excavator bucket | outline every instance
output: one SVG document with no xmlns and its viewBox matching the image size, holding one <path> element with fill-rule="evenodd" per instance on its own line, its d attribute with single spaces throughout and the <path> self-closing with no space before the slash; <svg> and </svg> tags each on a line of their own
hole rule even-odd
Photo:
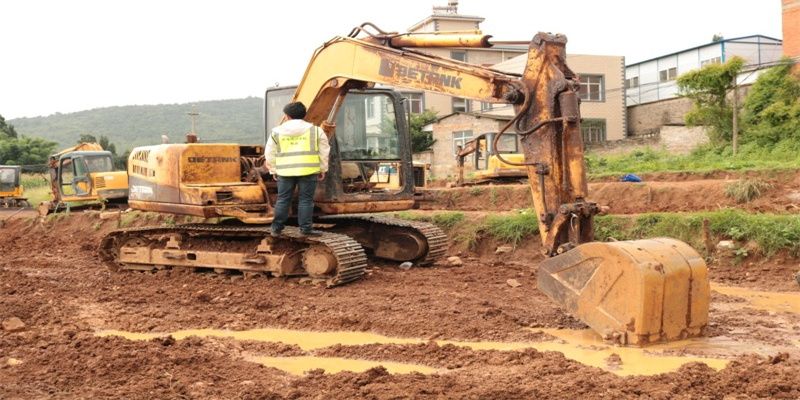
<svg viewBox="0 0 800 400">
<path fill-rule="evenodd" d="M 570 314 L 586 323 L 606 340 L 623 345 L 645 345 L 651 343 L 677 340 L 701 335 L 708 322 L 710 289 L 706 264 L 701 256 L 692 248 L 681 241 L 669 238 L 656 238 L 644 240 L 611 242 L 593 242 L 582 244 L 560 255 L 545 260 L 540 266 L 538 273 L 538 286 L 546 295 L 566 309 Z"/>
</svg>

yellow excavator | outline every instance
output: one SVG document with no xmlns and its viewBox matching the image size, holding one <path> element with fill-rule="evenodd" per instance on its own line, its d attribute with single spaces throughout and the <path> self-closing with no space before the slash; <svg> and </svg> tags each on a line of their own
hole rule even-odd
<svg viewBox="0 0 800 400">
<path fill-rule="evenodd" d="M 511 133 L 506 133 L 506 137 L 509 141 L 497 143 L 498 147 L 494 147 L 494 138 L 497 133 L 493 132 L 487 132 L 479 135 L 458 149 L 457 156 L 458 173 L 457 186 L 463 186 L 496 183 L 517 183 L 524 182 L 528 176 L 527 171 L 523 164 L 525 155 L 517 151 L 518 135 Z M 470 154 L 474 154 L 473 175 L 469 180 L 465 180 L 465 160 Z M 502 153 L 503 159 L 513 162 L 515 165 L 508 164 L 500 160 L 496 153 Z"/>
<path fill-rule="evenodd" d="M 20 182 L 21 172 L 21 166 L 16 166 L 0 165 L 0 207 L 7 208 L 28 207 L 30 206 L 27 200 L 24 196 L 24 189 Z"/>
<path fill-rule="evenodd" d="M 331 39 L 314 52 L 299 87 L 267 89 L 265 100 L 266 133 L 282 121 L 282 105 L 299 100 L 307 106 L 306 121 L 322 127 L 331 139 L 330 170 L 315 195 L 318 227 L 326 232 L 323 236 L 310 238 L 287 226 L 281 238 L 270 238 L 269 229 L 275 197 L 275 185 L 257 172 L 263 160 L 263 146 L 203 143 L 167 144 L 134 148 L 129 160 L 130 203 L 131 208 L 220 219 L 215 223 L 121 229 L 110 233 L 101 241 L 100 256 L 111 270 L 149 270 L 161 268 L 206 268 L 221 272 L 232 270 L 278 276 L 308 275 L 334 286 L 361 278 L 367 263 L 367 251 L 376 257 L 427 265 L 445 254 L 446 236 L 433 225 L 390 218 L 377 213 L 410 209 L 414 206 L 414 180 L 408 127 L 400 97 L 394 90 L 373 88 L 377 84 L 428 91 L 493 103 L 513 104 L 515 115 L 493 139 L 494 146 L 511 129 L 520 136 L 525 162 L 500 161 L 525 168 L 539 221 L 539 231 L 546 258 L 537 271 L 539 289 L 611 342 L 640 345 L 701 335 L 708 322 L 709 284 L 705 262 L 690 246 L 671 238 L 605 243 L 593 241 L 593 218 L 601 209 L 589 200 L 580 126 L 579 77 L 566 66 L 566 37 L 539 32 L 530 43 L 524 73 L 512 74 L 427 54 L 416 49 L 438 47 L 492 47 L 491 37 L 476 32 L 396 33 L 383 31 L 367 22 L 344 36 Z M 376 182 L 381 173 L 398 173 L 401 179 Z"/>
<path fill-rule="evenodd" d="M 98 143 L 79 143 L 78 145 L 62 150 L 50 156 L 48 160 L 48 166 L 51 189 L 51 200 L 42 202 L 39 206 L 39 213 L 43 215 L 67 208 L 82 208 L 100 205 L 125 203 L 128 196 L 128 180 L 126 171 L 114 171 L 112 156 L 110 152 L 104 150 Z"/>
</svg>

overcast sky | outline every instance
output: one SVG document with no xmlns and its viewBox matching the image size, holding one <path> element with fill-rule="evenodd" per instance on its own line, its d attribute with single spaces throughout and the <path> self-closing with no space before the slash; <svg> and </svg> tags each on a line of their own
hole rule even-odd
<svg viewBox="0 0 800 400">
<path fill-rule="evenodd" d="M 106 106 L 171 103 L 262 96 L 266 86 L 297 84 L 314 49 L 333 36 L 347 34 L 352 27 L 368 20 L 387 30 L 402 31 L 430 14 L 432 5 L 445 5 L 447 0 L 359 0 L 185 1 L 151 0 L 122 1 L 98 0 L 10 0 L 0 5 L 0 112 L 6 119 L 71 112 Z M 560 32 L 569 36 L 568 53 L 622 55 L 630 63 L 707 43 L 716 32 L 727 38 L 757 34 L 781 38 L 781 0 L 681 0 L 659 1 L 627 0 L 460 0 L 459 13 L 486 17 L 481 29 L 499 40 L 528 40 L 538 31 Z"/>
</svg>

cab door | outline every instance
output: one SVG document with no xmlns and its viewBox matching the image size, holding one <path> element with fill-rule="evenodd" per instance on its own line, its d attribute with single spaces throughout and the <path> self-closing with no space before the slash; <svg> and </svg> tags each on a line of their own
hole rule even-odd
<svg viewBox="0 0 800 400">
<path fill-rule="evenodd" d="M 59 162 L 59 189 L 64 201 L 77 201 L 84 200 L 91 195 L 91 181 L 85 161 L 82 156 L 64 155 Z"/>
</svg>

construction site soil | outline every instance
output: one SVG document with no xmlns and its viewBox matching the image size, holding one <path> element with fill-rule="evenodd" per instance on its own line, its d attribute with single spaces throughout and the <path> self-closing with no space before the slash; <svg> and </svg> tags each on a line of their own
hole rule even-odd
<svg viewBox="0 0 800 400">
<path fill-rule="evenodd" d="M 536 289 L 536 265 L 541 260 L 535 240 L 525 242 L 511 253 L 495 255 L 496 242 L 484 241 L 471 253 L 454 246 L 450 251 L 464 262 L 458 266 L 439 264 L 429 268 L 401 269 L 394 263 L 371 260 L 368 274 L 362 281 L 329 290 L 301 280 L 176 271 L 111 273 L 97 261 L 96 250 L 102 236 L 118 226 L 116 219 L 101 220 L 97 213 L 76 214 L 43 222 L 27 216 L 6 220 L 0 235 L 0 399 L 65 398 L 241 398 L 245 399 L 454 398 L 498 399 L 533 398 L 713 398 L 800 398 L 800 291 L 789 275 L 771 269 L 797 261 L 788 259 L 777 262 L 753 260 L 753 267 L 733 266 L 723 260 L 711 267 L 714 289 L 707 337 L 665 350 L 666 354 L 686 358 L 686 364 L 671 372 L 647 374 L 659 359 L 638 363 L 621 350 L 599 342 L 575 346 L 580 353 L 607 352 L 606 365 L 594 366 L 576 360 L 572 352 L 502 347 L 514 343 L 570 345 L 559 333 L 584 329 L 585 325 L 565 314 Z M 315 366 L 313 357 L 324 359 L 370 360 L 379 362 L 360 372 L 335 372 Z M 340 331 L 379 334 L 382 339 L 344 340 L 346 333 L 333 333 L 333 343 L 311 342 L 317 334 Z M 265 360 L 313 360 L 298 375 L 269 365 Z M 390 363 L 427 367 L 424 372 L 390 373 Z M 277 329 L 286 334 L 283 340 L 259 340 L 257 330 Z M 730 361 L 720 370 L 690 357 Z M 627 361 L 637 373 L 627 376 L 614 371 Z M 741 285 L 773 292 L 738 291 Z M 191 330 L 217 328 L 217 335 Z M 234 332 L 254 332 L 252 336 L 232 337 Z M 160 223 L 152 220 L 133 221 L 133 225 Z M 759 301 L 772 295 L 778 296 L 777 302 Z M 133 333 L 151 333 L 137 339 Z M 460 342 L 480 342 L 467 347 Z"/>
</svg>

